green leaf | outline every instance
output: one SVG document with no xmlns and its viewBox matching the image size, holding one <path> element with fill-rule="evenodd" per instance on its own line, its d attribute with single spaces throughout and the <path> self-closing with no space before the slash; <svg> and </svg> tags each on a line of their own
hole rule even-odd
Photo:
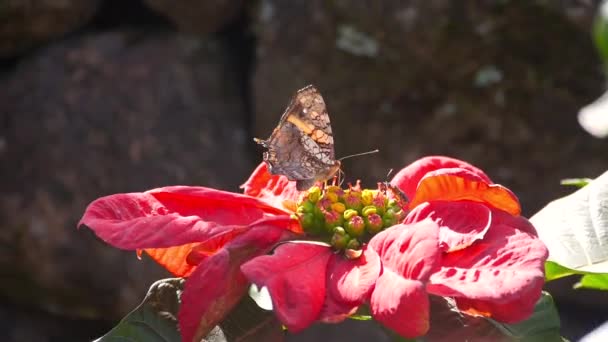
<svg viewBox="0 0 608 342">
<path fill-rule="evenodd" d="M 562 179 L 560 183 L 561 185 L 574 186 L 580 188 L 581 188 L 589 184 L 592 180 L 593 179 L 587 178 L 568 178 L 566 179 Z"/>
<path fill-rule="evenodd" d="M 540 239 L 544 242 L 550 252 L 549 260 L 573 271 L 596 273 L 608 273 L 608 249 L 604 246 L 608 246 L 608 172 L 605 172 L 586 186 L 567 196 L 553 201 L 543 208 L 530 219 L 537 231 Z M 564 273 L 565 269 L 557 273 Z"/>
<path fill-rule="evenodd" d="M 585 274 L 581 279 L 579 283 L 575 284 L 575 288 L 585 288 L 592 289 L 608 291 L 608 274 Z"/>
<path fill-rule="evenodd" d="M 523 341 L 549 341 L 564 341 L 559 334 L 560 322 L 558 314 L 551 297 L 548 293 L 544 292 L 535 307 L 533 314 L 525 321 L 515 324 L 509 324 L 501 323 L 491 319 L 471 316 L 459 313 L 453 302 L 446 298 L 431 296 L 431 319 L 430 329 L 423 340 L 430 341 Z"/>
<path fill-rule="evenodd" d="M 608 11 L 608 3 L 604 2 L 600 5 L 594 22 L 593 29 L 593 40 L 603 62 L 608 66 L 608 19 L 606 15 Z"/>
<path fill-rule="evenodd" d="M 547 282 L 564 277 L 572 275 L 581 274 L 585 274 L 588 272 L 579 271 L 568 268 L 557 263 L 552 261 L 547 261 L 545 264 L 545 279 Z"/>
<path fill-rule="evenodd" d="M 243 299 L 239 303 L 219 325 L 227 342 L 254 342 L 258 341 L 277 342 L 282 342 L 285 338 L 285 333 L 280 322 L 277 319 L 273 312 L 261 309 L 251 297 L 243 295 Z M 220 340 L 214 340 L 207 336 L 206 340 L 210 342 L 215 342 Z"/>
<path fill-rule="evenodd" d="M 565 340 L 559 335 L 560 325 L 560 319 L 552 298 L 547 292 L 543 292 L 542 296 L 535 306 L 534 312 L 531 317 L 524 321 L 516 324 L 506 324 L 497 322 L 493 320 L 489 320 L 507 336 L 513 340 L 535 342 L 533 341 L 545 342 L 558 341 L 560 342 Z"/>
<path fill-rule="evenodd" d="M 170 278 L 157 281 L 150 287 L 142 303 L 134 310 L 121 320 L 119 324 L 101 338 L 94 341 L 99 342 L 115 342 L 135 341 L 158 342 L 177 342 L 181 341 L 181 337 L 178 331 L 176 318 L 179 307 L 180 300 L 179 300 L 183 286 L 184 280 L 180 278 Z"/>
</svg>

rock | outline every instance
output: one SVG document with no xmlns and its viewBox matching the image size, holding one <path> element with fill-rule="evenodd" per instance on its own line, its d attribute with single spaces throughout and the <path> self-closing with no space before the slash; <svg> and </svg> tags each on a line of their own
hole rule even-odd
<svg viewBox="0 0 608 342">
<path fill-rule="evenodd" d="M 135 32 L 113 32 L 78 38 L 51 46 L 37 55 L 22 61 L 15 70 L 0 79 L 0 108 L 2 127 L 0 133 L 0 186 L 3 190 L 0 196 L 0 267 L 4 275 L 0 294 L 18 303 L 61 314 L 91 319 L 118 319 L 139 304 L 153 280 L 169 275 L 151 260 L 138 261 L 134 252 L 119 251 L 97 240 L 89 229 L 76 230 L 76 224 L 88 203 L 101 196 L 121 192 L 141 191 L 165 185 L 206 185 L 235 191 L 253 169 L 250 150 L 254 145 L 247 137 L 244 100 L 236 69 L 220 41 L 187 39 L 173 34 L 146 35 Z"/>
<path fill-rule="evenodd" d="M 0 57 L 12 57 L 21 53 L 28 49 L 46 42 L 78 28 L 87 22 L 97 10 L 100 2 L 99 0 L 73 0 L 51 1 L 7 0 L 0 5 Z"/>
<path fill-rule="evenodd" d="M 144 0 L 145 3 L 152 9 L 170 19 L 181 31 L 196 34 L 205 34 L 219 31 L 236 19 L 242 10 L 244 1 L 240 0 Z"/>
<path fill-rule="evenodd" d="M 274 0 L 263 0 L 254 15 L 257 38 L 255 74 L 252 87 L 255 106 L 254 134 L 263 138 L 269 135 L 294 91 L 310 83 L 316 84 L 324 96 L 332 121 L 337 157 L 379 148 L 380 154 L 344 160 L 347 181 L 362 178 L 368 186 L 384 180 L 390 168 L 398 169 L 422 156 L 436 154 L 448 155 L 466 160 L 482 168 L 497 182 L 509 187 L 520 197 L 525 215 L 531 215 L 549 201 L 570 191 L 559 185 L 559 179 L 573 177 L 596 177 L 608 167 L 608 141 L 594 140 L 577 125 L 578 109 L 602 93 L 603 81 L 600 64 L 588 32 L 581 29 L 557 10 L 533 3 L 488 1 L 477 3 L 442 1 L 404 3 L 398 0 L 375 3 L 346 0 L 286 3 Z"/>
<path fill-rule="evenodd" d="M 52 314 L 30 308 L 12 305 L 0 304 L 0 329 L 2 329 L 2 340 L 6 342 L 44 342 L 61 341 L 65 342 L 76 341 L 90 341 L 103 335 L 112 327 L 107 321 L 102 324 L 98 320 L 76 319 Z"/>
</svg>

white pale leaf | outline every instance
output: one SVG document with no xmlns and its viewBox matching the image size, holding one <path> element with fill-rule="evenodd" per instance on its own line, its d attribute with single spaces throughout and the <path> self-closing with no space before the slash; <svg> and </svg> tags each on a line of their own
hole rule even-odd
<svg viewBox="0 0 608 342">
<path fill-rule="evenodd" d="M 581 189 L 570 195 L 551 202 L 530 219 L 536 228 L 541 239 L 547 246 L 550 253 L 549 260 L 554 261 L 566 267 L 582 271 L 598 273 L 608 273 L 608 172 L 605 173 Z"/>
<path fill-rule="evenodd" d="M 608 92 L 607 92 L 594 102 L 586 106 L 579 111 L 578 118 L 579 124 L 590 134 L 599 138 L 604 138 L 608 137 Z"/>
</svg>

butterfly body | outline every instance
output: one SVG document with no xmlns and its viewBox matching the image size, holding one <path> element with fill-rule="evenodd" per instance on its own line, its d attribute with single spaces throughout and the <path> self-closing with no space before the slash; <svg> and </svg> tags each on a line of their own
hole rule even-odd
<svg viewBox="0 0 608 342">
<path fill-rule="evenodd" d="M 340 170 L 341 162 L 335 159 L 333 137 L 328 113 L 322 96 L 314 86 L 310 85 L 296 92 L 281 118 L 278 125 L 267 140 L 253 139 L 268 150 L 263 154 L 263 158 L 266 163 L 271 174 L 285 175 L 289 180 L 296 181 L 296 188 L 301 191 L 308 189 L 316 183 L 328 180 Z"/>
</svg>

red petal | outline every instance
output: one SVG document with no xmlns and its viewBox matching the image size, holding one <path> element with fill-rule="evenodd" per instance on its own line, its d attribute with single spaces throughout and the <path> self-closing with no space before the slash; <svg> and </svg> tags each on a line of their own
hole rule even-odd
<svg viewBox="0 0 608 342">
<path fill-rule="evenodd" d="M 181 298 L 182 303 L 178 314 L 180 331 L 184 341 L 200 341 L 217 324 L 228 314 L 246 292 L 249 283 L 240 270 L 242 264 L 254 257 L 268 252 L 274 244 L 289 237 L 292 233 L 271 225 L 260 224 L 252 227 L 248 231 L 233 240 L 217 253 L 202 261 L 186 282 L 184 291 Z"/>
<path fill-rule="evenodd" d="M 329 262 L 327 276 L 328 296 L 335 298 L 336 301 L 355 305 L 359 305 L 368 299 L 375 283 L 380 274 L 381 268 L 380 258 L 373 249 L 366 247 L 362 250 L 363 254 L 358 258 L 353 260 L 349 260 L 340 255 L 334 254 Z"/>
<path fill-rule="evenodd" d="M 256 226 L 261 225 L 273 226 L 277 228 L 284 229 L 290 226 L 299 226 L 298 222 L 289 216 L 284 215 L 275 217 L 263 218 L 255 222 L 248 226 L 225 226 L 223 230 L 216 235 L 202 242 L 167 248 L 148 249 L 144 249 L 153 259 L 177 276 L 187 277 L 192 272 L 193 268 L 206 258 L 214 254 L 228 243 L 238 236 Z"/>
<path fill-rule="evenodd" d="M 438 223 L 440 227 L 439 232 L 439 237 L 440 243 L 444 252 L 451 252 L 465 248 L 469 246 L 474 242 L 483 238 L 491 225 L 492 219 L 492 211 L 486 206 L 479 203 L 468 201 L 444 202 L 446 201 L 434 201 L 432 202 L 426 202 L 416 207 L 409 213 L 404 222 L 406 224 L 417 222 L 429 218 Z"/>
<path fill-rule="evenodd" d="M 440 156 L 428 156 L 420 159 L 407 166 L 398 172 L 391 181 L 391 184 L 395 185 L 402 189 L 409 198 L 413 198 L 415 194 L 420 180 L 429 172 L 445 168 L 457 168 L 467 170 L 476 175 L 487 183 L 492 183 L 489 177 L 481 170 L 470 164 L 460 160 L 448 157 Z"/>
<path fill-rule="evenodd" d="M 102 239 L 113 246 L 124 249 L 162 248 L 183 245 L 194 242 L 200 242 L 222 233 L 227 225 L 247 225 L 268 215 L 286 215 L 285 211 L 273 207 L 264 202 L 248 196 L 201 187 L 165 187 L 141 193 L 118 194 L 100 198 L 89 205 L 79 224 L 88 226 Z"/>
<path fill-rule="evenodd" d="M 296 203 L 299 199 L 300 193 L 296 188 L 296 182 L 290 181 L 284 176 L 270 174 L 267 170 L 267 166 L 265 162 L 262 162 L 254 171 L 250 177 L 240 188 L 244 189 L 244 194 L 261 199 L 262 200 L 277 208 L 282 208 L 291 209 L 290 206 L 285 206 L 285 202 Z"/>
<path fill-rule="evenodd" d="M 393 271 L 385 271 L 376 282 L 376 286 L 371 296 L 370 307 L 373 317 L 378 321 L 387 327 L 393 330 L 401 336 L 408 338 L 412 338 L 423 335 L 429 330 L 429 299 L 424 287 L 424 283 L 416 280 L 406 279 Z"/>
<path fill-rule="evenodd" d="M 320 322 L 327 323 L 338 323 L 343 321 L 351 315 L 355 313 L 360 305 L 340 301 L 331 296 L 326 296 L 325 300 L 318 319 Z"/>
<path fill-rule="evenodd" d="M 526 289 L 524 289 L 518 293 L 518 296 L 511 296 L 503 301 L 488 300 L 490 301 L 479 300 L 475 300 L 459 297 L 455 298 L 458 309 L 463 312 L 475 316 L 479 316 L 490 317 L 494 320 L 510 324 L 517 323 L 529 317 L 533 314 L 535 306 L 542 294 L 543 282 L 535 282 Z"/>
<path fill-rule="evenodd" d="M 468 171 L 457 169 L 443 169 L 427 174 L 419 183 L 415 196 L 411 198 L 410 209 L 422 203 L 439 200 L 450 201 L 467 200 L 481 202 L 485 203 L 514 215 L 520 215 L 521 209 L 517 197 L 508 189 L 500 185 L 488 183 Z"/>
<path fill-rule="evenodd" d="M 295 333 L 304 329 L 318 319 L 324 302 L 326 291 L 326 275 L 327 265 L 332 252 L 328 247 L 310 243 L 286 243 L 276 248 L 273 254 L 258 257 L 244 264 L 241 269 L 249 280 L 259 286 L 266 286 L 273 301 L 273 308 L 278 318 L 290 331 Z"/>
<path fill-rule="evenodd" d="M 436 223 L 429 219 L 409 225 L 401 224 L 392 227 L 378 234 L 371 239 L 369 246 L 374 249 L 380 257 L 384 270 L 388 269 L 405 278 L 426 281 L 431 274 L 439 264 L 441 254 L 439 248 L 439 239 L 438 241 L 439 227 Z"/>
<path fill-rule="evenodd" d="M 547 249 L 539 239 L 526 231 L 529 227 L 524 224 L 521 230 L 516 226 L 510 225 L 526 219 L 501 221 L 506 215 L 493 211 L 494 218 L 492 226 L 482 241 L 477 242 L 468 248 L 444 255 L 441 269 L 431 276 L 427 289 L 431 293 L 443 296 L 458 297 L 458 301 L 466 305 L 465 309 L 508 322 L 521 320 L 531 313 L 544 283 L 544 263 L 548 255 Z"/>
</svg>

